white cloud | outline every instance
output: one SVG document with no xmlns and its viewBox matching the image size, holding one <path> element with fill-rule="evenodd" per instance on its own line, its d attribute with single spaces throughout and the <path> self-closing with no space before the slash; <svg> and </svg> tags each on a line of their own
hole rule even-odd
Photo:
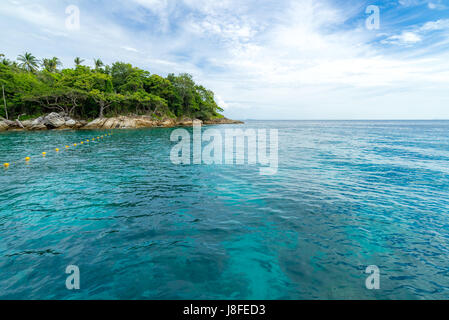
<svg viewBox="0 0 449 320">
<path fill-rule="evenodd" d="M 415 44 L 422 41 L 422 38 L 416 33 L 408 31 L 405 31 L 400 34 L 391 36 L 381 42 L 386 43 L 403 45 L 406 45 Z"/>
<path fill-rule="evenodd" d="M 127 51 L 134 52 L 138 53 L 139 51 L 137 49 L 130 47 L 126 46 L 122 46 L 121 48 Z"/>
<path fill-rule="evenodd" d="M 420 28 L 418 29 L 421 31 L 431 31 L 448 29 L 449 31 L 449 19 L 442 19 L 435 21 L 431 21 L 426 23 Z"/>
<path fill-rule="evenodd" d="M 86 58 L 101 57 L 107 64 L 117 60 L 131 62 L 154 73 L 188 72 L 216 93 L 218 103 L 225 109 L 228 116 L 239 118 L 352 118 L 408 117 L 414 115 L 421 117 L 427 113 L 449 118 L 449 110 L 441 106 L 448 102 L 447 93 L 449 75 L 448 54 L 444 52 L 417 58 L 418 48 L 430 33 L 449 30 L 448 19 L 431 21 L 395 34 L 384 35 L 384 43 L 400 45 L 408 51 L 388 51 L 372 44 L 377 35 L 364 29 L 364 9 L 352 6 L 333 5 L 330 1 L 265 1 L 262 7 L 259 2 L 230 0 L 221 1 L 185 0 L 176 2 L 165 0 L 134 0 L 125 6 L 120 2 L 110 0 L 102 13 L 81 6 L 81 32 L 67 32 L 60 27 L 64 22 L 63 8 L 41 3 L 35 11 L 31 1 L 22 1 L 25 5 L 20 12 L 10 0 L 0 3 L 0 27 L 12 30 L 4 36 L 6 43 L 10 43 L 8 50 L 15 54 L 28 50 L 43 56 L 60 55 L 65 63 L 73 63 L 74 55 Z M 349 19 L 353 19 L 361 14 L 359 26 L 341 28 Z M 420 109 L 416 104 L 424 102 L 417 94 L 427 98 L 426 109 Z M 29 33 L 31 28 L 36 41 L 31 41 Z M 128 20 L 133 20 L 133 28 L 128 27 Z"/>
</svg>

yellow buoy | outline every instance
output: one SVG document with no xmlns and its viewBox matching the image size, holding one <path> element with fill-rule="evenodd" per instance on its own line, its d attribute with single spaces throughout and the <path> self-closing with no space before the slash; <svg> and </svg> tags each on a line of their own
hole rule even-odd
<svg viewBox="0 0 449 320">
<path fill-rule="evenodd" d="M 43 152 L 42 155 L 45 156 L 46 156 L 46 152 Z"/>
<path fill-rule="evenodd" d="M 89 143 L 89 140 L 86 140 L 87 143 Z"/>
<path fill-rule="evenodd" d="M 4 163 L 4 167 L 7 168 L 11 165 L 8 163 Z"/>
<path fill-rule="evenodd" d="M 30 161 L 30 157 L 26 157 L 25 160 L 26 162 Z"/>
<path fill-rule="evenodd" d="M 84 142 L 80 142 L 80 144 L 84 144 Z"/>
<path fill-rule="evenodd" d="M 67 146 L 66 144 L 65 148 L 69 148 L 68 144 Z"/>
<path fill-rule="evenodd" d="M 57 148 L 54 150 L 57 152 L 61 151 Z"/>
<path fill-rule="evenodd" d="M 77 145 L 75 142 L 74 146 L 76 147 Z"/>
</svg>

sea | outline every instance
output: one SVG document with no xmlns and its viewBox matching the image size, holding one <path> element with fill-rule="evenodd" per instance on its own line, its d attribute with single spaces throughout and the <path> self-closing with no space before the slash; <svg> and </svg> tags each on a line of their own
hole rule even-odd
<svg viewBox="0 0 449 320">
<path fill-rule="evenodd" d="M 277 151 L 277 171 L 269 175 L 262 175 L 259 163 L 209 164 L 201 163 L 177 164 L 172 161 L 174 127 L 128 130 L 17 132 L 0 133 L 0 164 L 10 163 L 8 168 L 0 167 L 0 299 L 175 299 L 267 299 L 449 299 L 449 121 L 261 121 L 251 120 L 242 125 L 203 126 L 203 130 L 214 129 L 224 135 L 227 129 L 275 130 L 278 136 Z M 79 285 L 74 287 L 76 275 Z"/>
</svg>

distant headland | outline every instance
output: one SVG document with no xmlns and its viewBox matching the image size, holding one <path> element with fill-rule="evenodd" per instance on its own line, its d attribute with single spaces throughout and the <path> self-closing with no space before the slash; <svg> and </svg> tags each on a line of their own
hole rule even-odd
<svg viewBox="0 0 449 320">
<path fill-rule="evenodd" d="M 75 68 L 62 68 L 60 60 L 56 57 L 39 60 L 30 53 L 25 53 L 12 62 L 0 53 L 0 84 L 1 88 L 0 131 L 19 130 L 82 129 L 101 129 L 184 126 L 193 124 L 194 120 L 206 124 L 233 124 L 242 122 L 227 119 L 220 114 L 222 110 L 216 102 L 214 93 L 201 85 L 196 84 L 191 75 L 184 73 L 178 75 L 170 74 L 165 78 L 123 62 L 116 62 L 111 65 L 106 65 L 99 59 L 94 60 L 95 68 L 83 65 L 84 60 L 78 57 L 74 59 Z"/>
</svg>

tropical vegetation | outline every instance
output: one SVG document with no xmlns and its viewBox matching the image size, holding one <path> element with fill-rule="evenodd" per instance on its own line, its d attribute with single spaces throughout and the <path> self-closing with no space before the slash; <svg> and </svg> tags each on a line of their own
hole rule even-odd
<svg viewBox="0 0 449 320">
<path fill-rule="evenodd" d="M 157 75 L 123 62 L 116 62 L 111 65 L 105 65 L 101 59 L 94 59 L 94 69 L 83 64 L 84 60 L 79 57 L 74 58 L 74 68 L 63 68 L 60 60 L 56 57 L 39 60 L 30 53 L 26 52 L 13 61 L 0 54 L 0 93 L 3 106 L 0 110 L 0 117 L 13 118 L 23 115 L 31 116 L 44 114 L 52 111 L 63 112 L 70 116 L 82 119 L 122 115 L 151 115 L 155 117 L 184 117 L 195 118 L 206 120 L 222 116 L 218 113 L 223 110 L 216 103 L 213 92 L 195 83 L 191 75 L 185 73 L 177 75 L 170 74 L 166 77 Z"/>
</svg>

